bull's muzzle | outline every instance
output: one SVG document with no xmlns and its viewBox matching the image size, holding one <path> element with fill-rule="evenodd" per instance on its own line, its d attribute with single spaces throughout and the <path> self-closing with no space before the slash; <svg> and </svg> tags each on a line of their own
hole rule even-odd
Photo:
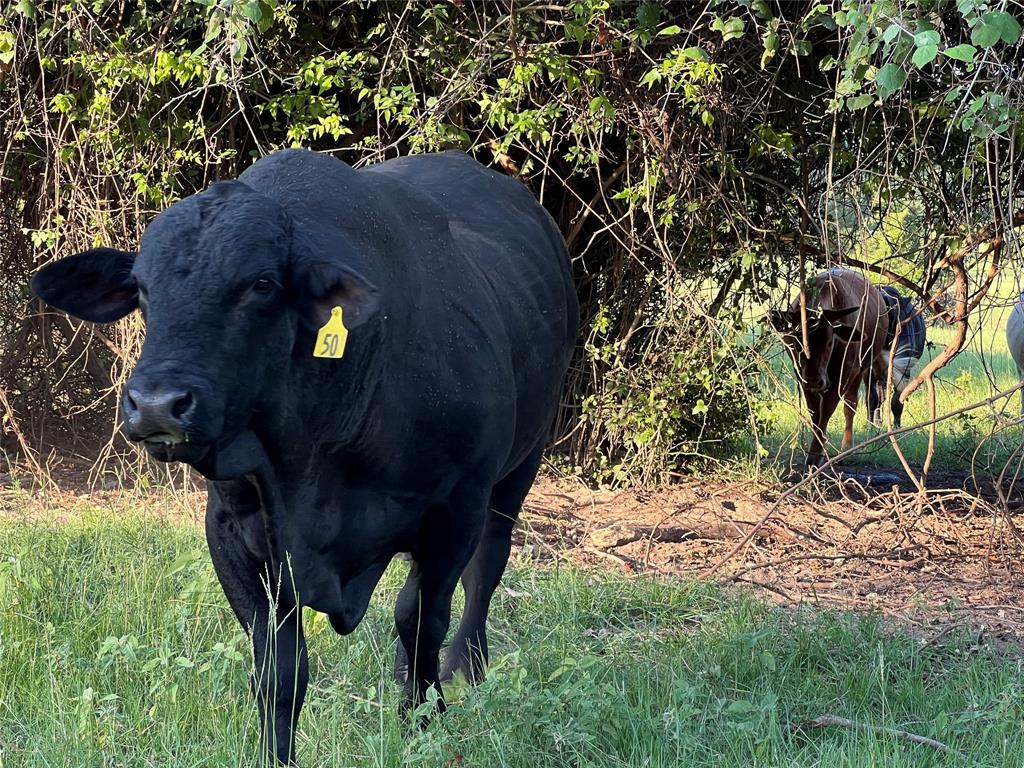
<svg viewBox="0 0 1024 768">
<path fill-rule="evenodd" d="M 128 382 L 122 401 L 125 434 L 133 441 L 153 444 L 174 445 L 186 441 L 191 418 L 196 411 L 196 397 L 190 389 L 164 386 L 159 384 L 147 386 L 144 382 Z"/>
</svg>

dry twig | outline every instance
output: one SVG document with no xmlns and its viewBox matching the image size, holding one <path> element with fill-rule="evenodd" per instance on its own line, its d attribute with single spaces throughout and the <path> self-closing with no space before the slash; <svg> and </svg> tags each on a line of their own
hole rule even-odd
<svg viewBox="0 0 1024 768">
<path fill-rule="evenodd" d="M 841 727 L 886 735 L 894 738 L 929 747 L 943 753 L 955 755 L 959 758 L 966 759 L 966 755 L 953 749 L 939 741 L 900 729 L 878 726 L 828 714 L 797 725 L 794 729 L 803 731 L 829 727 Z"/>
</svg>

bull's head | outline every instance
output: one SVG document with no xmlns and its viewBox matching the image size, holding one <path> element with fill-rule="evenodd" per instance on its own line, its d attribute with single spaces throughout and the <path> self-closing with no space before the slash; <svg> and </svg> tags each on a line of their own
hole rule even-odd
<svg viewBox="0 0 1024 768">
<path fill-rule="evenodd" d="M 298 230 L 281 205 L 240 182 L 221 182 L 166 209 L 145 231 L 138 253 L 99 247 L 46 265 L 32 279 L 32 291 L 47 303 L 89 322 L 112 322 L 140 308 L 147 328 L 141 356 L 122 393 L 123 429 L 129 438 L 142 443 L 159 460 L 199 461 L 213 446 L 226 443 L 247 427 L 283 379 L 292 355 L 312 355 L 314 332 L 330 318 L 332 307 L 342 306 L 345 325 L 350 329 L 365 323 L 377 310 L 377 290 L 346 261 L 353 247 L 339 231 L 325 237 Z"/>
<path fill-rule="evenodd" d="M 841 324 L 838 320 L 855 312 L 860 307 L 854 306 L 840 309 L 808 308 L 807 322 L 808 350 L 804 349 L 801 324 L 801 313 L 797 307 L 786 310 L 774 310 L 769 313 L 769 321 L 773 328 L 779 332 L 792 359 L 800 380 L 805 390 L 810 393 L 820 393 L 828 387 L 827 366 L 837 339 L 843 343 L 849 343 L 861 339 L 861 334 L 856 328 Z"/>
</svg>

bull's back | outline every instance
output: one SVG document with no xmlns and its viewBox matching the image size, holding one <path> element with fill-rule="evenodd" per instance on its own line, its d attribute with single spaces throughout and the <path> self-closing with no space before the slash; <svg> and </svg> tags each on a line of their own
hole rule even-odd
<svg viewBox="0 0 1024 768">
<path fill-rule="evenodd" d="M 487 293 L 497 305 L 519 372 L 531 371 L 550 379 L 551 371 L 567 364 L 577 335 L 578 307 L 567 250 L 562 236 L 548 214 L 525 187 L 513 179 L 490 170 L 460 151 L 400 158 L 360 171 L 393 175 L 433 203 L 446 222 L 456 253 L 422 254 L 416 258 L 441 259 L 430 267 L 431 274 L 458 273 L 459 281 Z M 471 280 L 465 280 L 467 270 L 472 274 Z"/>
<path fill-rule="evenodd" d="M 537 296 L 545 311 L 571 309 L 573 325 L 576 320 L 576 300 L 567 250 L 561 234 L 543 207 L 521 183 L 487 168 L 463 152 L 451 151 L 442 153 L 402 157 L 364 169 L 361 173 L 388 174 L 400 179 L 435 205 L 438 212 L 446 218 L 453 237 L 487 273 L 492 282 L 502 281 L 501 289 L 508 297 L 510 306 L 530 295 Z M 575 327 L 561 329 L 570 342 L 575 340 Z M 544 287 L 557 288 L 544 297 Z"/>
<path fill-rule="evenodd" d="M 494 432 L 510 429 L 502 470 L 510 471 L 545 437 L 560 398 L 564 376 L 575 345 L 578 320 L 578 307 L 567 250 L 562 236 L 546 211 L 519 182 L 488 169 L 462 152 L 404 157 L 366 168 L 358 173 L 401 182 L 405 189 L 391 185 L 390 200 L 407 196 L 410 205 L 432 210 L 431 217 L 441 218 L 450 240 L 450 248 L 422 250 L 409 256 L 430 280 L 445 287 L 446 318 L 466 328 L 469 335 L 488 343 L 474 371 L 467 371 L 486 399 L 509 404 L 489 416 L 503 422 Z"/>
</svg>

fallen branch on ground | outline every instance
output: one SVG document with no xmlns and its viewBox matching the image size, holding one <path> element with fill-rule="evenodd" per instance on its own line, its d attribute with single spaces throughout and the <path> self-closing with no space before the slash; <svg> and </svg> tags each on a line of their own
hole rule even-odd
<svg viewBox="0 0 1024 768">
<path fill-rule="evenodd" d="M 914 546 L 881 552 L 855 553 L 847 553 L 836 555 L 804 554 L 755 564 L 743 569 L 718 582 L 721 586 L 735 581 L 752 572 L 799 562 L 816 561 L 834 562 L 852 560 L 869 560 L 904 568 L 913 566 L 926 558 L 920 555 L 910 560 L 903 557 L 915 551 L 924 550 L 927 554 L 927 549 L 923 544 Z"/>
<path fill-rule="evenodd" d="M 671 526 L 629 525 L 615 524 L 592 530 L 588 535 L 590 541 L 594 546 L 607 550 L 642 540 L 657 544 L 678 543 L 693 540 L 707 540 L 714 541 L 738 539 L 746 533 L 745 529 L 755 523 L 727 518 L 725 522 L 706 522 L 695 520 L 686 526 Z M 773 528 L 765 533 L 765 537 L 770 535 L 784 542 L 793 542 L 796 536 L 789 531 L 782 531 Z"/>
<path fill-rule="evenodd" d="M 936 740 L 899 729 L 877 726 L 832 715 L 824 715 L 807 722 L 797 725 L 793 730 L 809 730 L 833 726 L 884 734 L 899 739 L 926 746 L 947 754 L 952 754 L 962 759 L 966 758 L 965 755 Z"/>
</svg>

